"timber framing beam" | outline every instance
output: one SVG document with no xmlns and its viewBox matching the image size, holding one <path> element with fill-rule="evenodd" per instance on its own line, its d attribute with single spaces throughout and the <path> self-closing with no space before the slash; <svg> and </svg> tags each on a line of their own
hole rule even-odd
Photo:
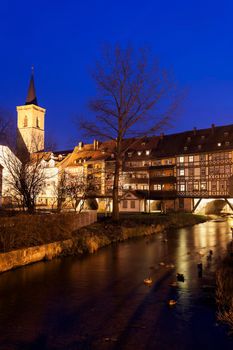
<svg viewBox="0 0 233 350">
<path fill-rule="evenodd" d="M 233 212 L 233 206 L 226 197 L 225 199 L 224 197 L 224 199 L 231 209 Z"/>
<path fill-rule="evenodd" d="M 203 198 L 199 198 L 199 199 L 196 204 L 193 208 L 192 212 L 194 213 L 197 208 L 199 205 L 202 199 Z"/>
</svg>

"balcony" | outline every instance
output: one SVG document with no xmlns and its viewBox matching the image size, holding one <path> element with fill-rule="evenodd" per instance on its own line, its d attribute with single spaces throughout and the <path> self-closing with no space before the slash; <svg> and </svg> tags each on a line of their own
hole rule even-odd
<svg viewBox="0 0 233 350">
<path fill-rule="evenodd" d="M 176 183 L 177 181 L 176 182 L 176 177 L 174 176 L 151 176 L 150 179 L 150 184 L 159 184 L 172 183 Z"/>
<path fill-rule="evenodd" d="M 125 178 L 123 181 L 124 183 L 129 184 L 148 184 L 149 179 L 147 178 Z"/>
</svg>

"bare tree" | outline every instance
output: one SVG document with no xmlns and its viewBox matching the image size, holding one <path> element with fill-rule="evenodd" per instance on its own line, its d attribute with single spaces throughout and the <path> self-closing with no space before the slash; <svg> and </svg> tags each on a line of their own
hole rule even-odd
<svg viewBox="0 0 233 350">
<path fill-rule="evenodd" d="M 67 197 L 67 175 L 65 171 L 63 169 L 59 174 L 58 182 L 54 190 L 54 194 L 56 199 L 57 199 L 57 211 L 60 212 L 62 211 L 63 204 L 65 201 Z"/>
<path fill-rule="evenodd" d="M 119 219 L 119 177 L 125 152 L 135 141 L 135 137 L 138 138 L 153 134 L 157 132 L 167 125 L 176 106 L 176 100 L 174 95 L 175 87 L 174 82 L 169 79 L 167 71 L 160 68 L 158 64 L 154 63 L 150 63 L 146 50 L 140 50 L 136 52 L 130 47 L 124 49 L 116 45 L 114 48 L 108 48 L 104 53 L 101 61 L 97 62 L 94 72 L 93 77 L 97 87 L 98 96 L 90 102 L 90 108 L 95 114 L 95 121 L 86 120 L 81 122 L 81 126 L 84 131 L 86 136 L 90 136 L 101 139 L 113 140 L 114 147 L 112 151 L 115 158 L 113 188 L 112 194 L 113 202 L 113 210 L 112 217 L 115 221 Z M 134 137 L 131 143 L 127 141 L 127 147 L 124 139 Z"/>
<path fill-rule="evenodd" d="M 22 207 L 30 213 L 34 213 L 36 205 L 36 200 L 44 184 L 46 178 L 44 166 L 43 168 L 42 163 L 43 156 L 39 153 L 36 153 L 30 156 L 24 158 L 20 160 L 10 151 L 8 147 L 2 147 L 0 158 L 0 162 L 1 162 L 6 173 L 3 180 L 10 197 L 12 197 L 14 201 L 18 203 L 21 202 Z"/>
<path fill-rule="evenodd" d="M 12 118 L 10 116 L 6 111 L 0 110 L 0 145 L 7 145 L 13 147 L 15 147 L 13 139 L 14 140 L 15 138 L 13 134 L 14 127 Z"/>
</svg>

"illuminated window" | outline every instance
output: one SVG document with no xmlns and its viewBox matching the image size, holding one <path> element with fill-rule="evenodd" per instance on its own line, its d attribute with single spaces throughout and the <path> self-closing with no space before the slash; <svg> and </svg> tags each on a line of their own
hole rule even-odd
<svg viewBox="0 0 233 350">
<path fill-rule="evenodd" d="M 132 152 L 128 152 L 128 157 L 132 157 Z"/>
<path fill-rule="evenodd" d="M 182 163 L 184 162 L 184 157 L 182 156 L 179 157 L 179 162 Z"/>
<path fill-rule="evenodd" d="M 193 185 L 193 189 L 195 190 L 199 190 L 199 184 L 196 180 Z"/>
<path fill-rule="evenodd" d="M 216 146 L 221 147 L 221 143 L 220 142 L 216 144 L 218 145 Z"/>
<path fill-rule="evenodd" d="M 179 174 L 181 175 L 179 176 L 184 176 L 184 169 L 180 169 Z"/>
<path fill-rule="evenodd" d="M 161 190 L 162 188 L 161 184 L 155 184 L 154 186 L 154 190 Z"/>
<path fill-rule="evenodd" d="M 139 156 L 143 153 L 140 151 L 137 152 L 138 156 Z"/>
<path fill-rule="evenodd" d="M 193 156 L 189 156 L 188 160 L 190 161 L 188 162 L 193 162 L 194 161 L 194 157 Z"/>
<path fill-rule="evenodd" d="M 150 150 L 146 150 L 146 155 L 149 155 L 150 154 Z"/>
<path fill-rule="evenodd" d="M 185 191 L 185 184 L 181 184 L 180 187 L 180 191 Z"/>
<path fill-rule="evenodd" d="M 206 182 L 201 182 L 201 187 L 200 185 L 201 190 L 206 190 L 207 189 L 207 185 Z"/>
</svg>

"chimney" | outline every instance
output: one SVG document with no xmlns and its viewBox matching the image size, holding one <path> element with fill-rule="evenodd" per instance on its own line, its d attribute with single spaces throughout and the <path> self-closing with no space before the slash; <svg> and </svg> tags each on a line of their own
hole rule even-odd
<svg viewBox="0 0 233 350">
<path fill-rule="evenodd" d="M 99 141 L 98 140 L 94 140 L 93 142 L 94 150 L 98 150 L 99 146 Z"/>
<path fill-rule="evenodd" d="M 82 141 L 80 143 L 79 141 L 78 148 L 80 150 L 82 150 L 83 146 L 84 145 Z"/>
<path fill-rule="evenodd" d="M 213 124 L 211 125 L 212 131 L 211 129 L 212 133 L 213 134 L 214 134 L 215 128 L 215 124 Z"/>
<path fill-rule="evenodd" d="M 195 127 L 194 126 L 193 131 L 194 136 L 196 136 L 197 128 Z"/>
</svg>

